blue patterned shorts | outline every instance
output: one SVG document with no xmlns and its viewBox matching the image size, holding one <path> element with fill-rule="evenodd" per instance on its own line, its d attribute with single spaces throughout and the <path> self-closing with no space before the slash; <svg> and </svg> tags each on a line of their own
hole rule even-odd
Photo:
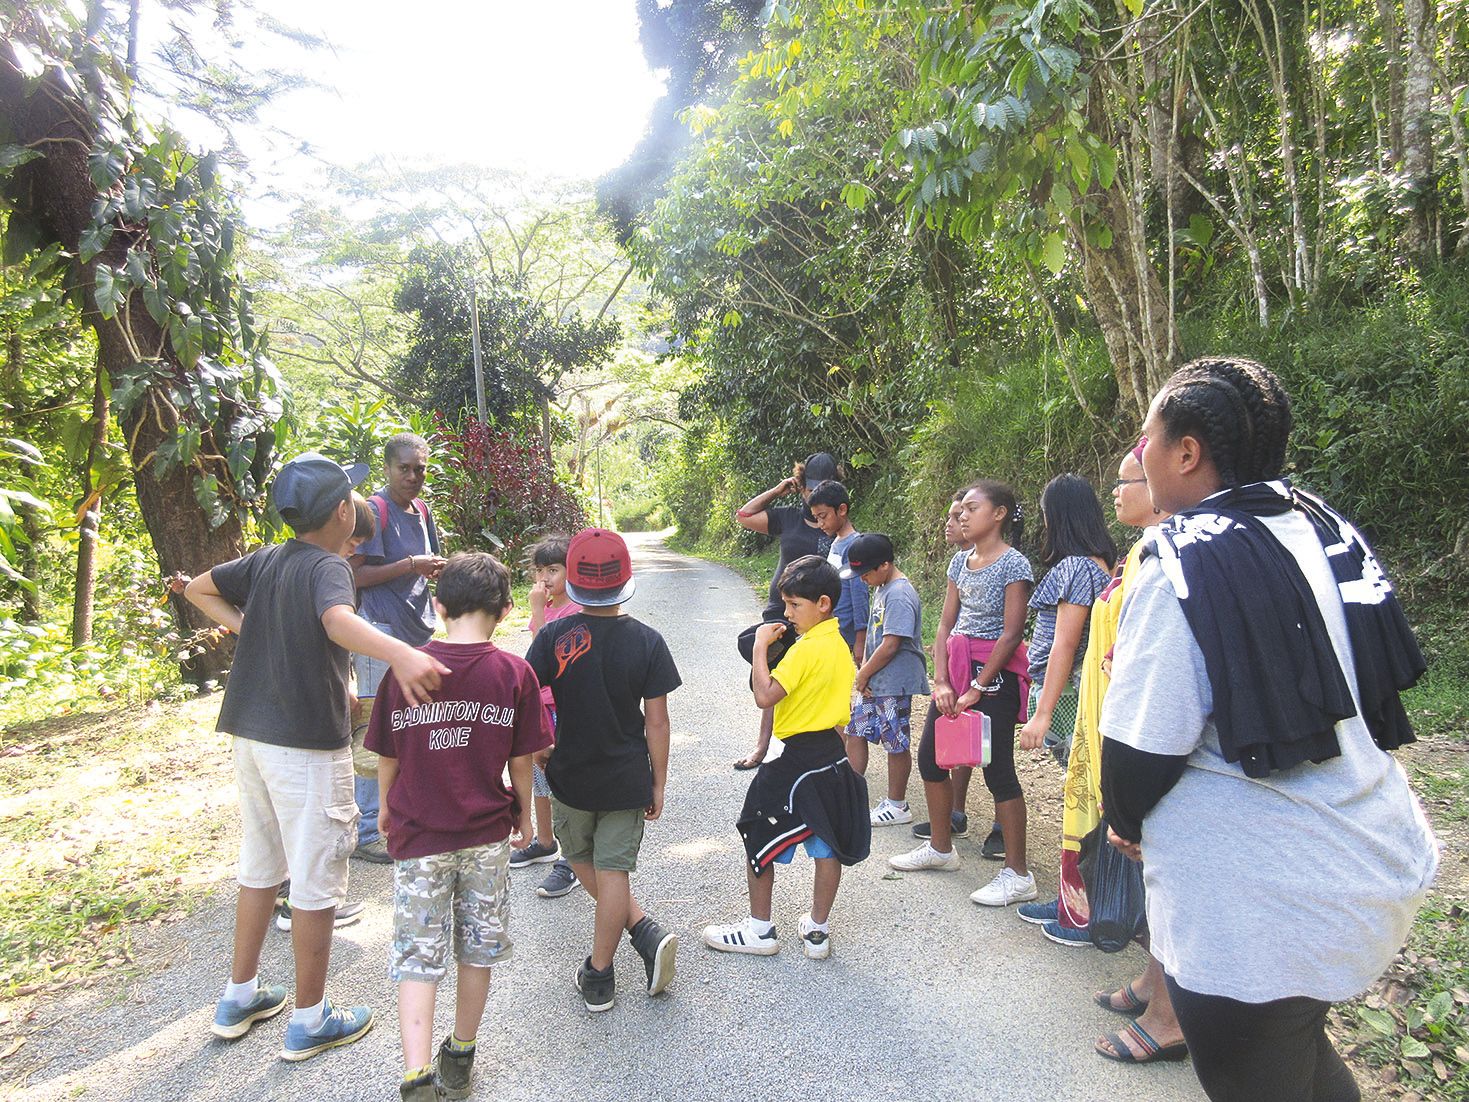
<svg viewBox="0 0 1469 1102">
<path fill-rule="evenodd" d="M 848 733 L 865 739 L 870 743 L 879 744 L 889 753 L 901 753 L 910 750 L 910 717 L 912 700 L 910 696 L 862 696 L 854 706 Z"/>
</svg>

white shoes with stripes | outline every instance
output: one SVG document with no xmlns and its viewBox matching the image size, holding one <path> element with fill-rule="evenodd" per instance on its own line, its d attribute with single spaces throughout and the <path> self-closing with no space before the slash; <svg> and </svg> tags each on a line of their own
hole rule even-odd
<svg viewBox="0 0 1469 1102">
<path fill-rule="evenodd" d="M 736 923 L 711 925 L 703 929 L 703 942 L 712 949 L 725 952 L 767 956 L 777 954 L 781 945 L 773 926 L 767 934 L 761 935 L 755 931 L 750 918 L 746 918 Z"/>
</svg>

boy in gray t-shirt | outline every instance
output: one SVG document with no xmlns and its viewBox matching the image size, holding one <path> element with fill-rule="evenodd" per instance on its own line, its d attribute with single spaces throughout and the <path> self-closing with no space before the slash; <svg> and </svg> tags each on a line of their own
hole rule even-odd
<svg viewBox="0 0 1469 1102">
<path fill-rule="evenodd" d="M 915 588 L 895 565 L 893 544 L 885 534 L 871 533 L 857 536 L 847 549 L 848 566 L 840 572 L 843 578 L 860 577 L 873 591 L 866 630 L 865 659 L 857 674 L 854 690 L 857 695 L 846 742 L 850 764 L 859 775 L 866 772 L 869 743 L 881 744 L 888 754 L 888 794 L 870 814 L 873 826 L 896 825 L 913 821 L 906 795 L 912 764 L 910 748 L 910 716 L 912 696 L 929 692 L 926 661 L 922 650 L 921 603 Z"/>
</svg>

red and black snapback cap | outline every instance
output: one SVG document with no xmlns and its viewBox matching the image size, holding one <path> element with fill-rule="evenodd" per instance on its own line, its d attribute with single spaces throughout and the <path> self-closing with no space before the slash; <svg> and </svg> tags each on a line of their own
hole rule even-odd
<svg viewBox="0 0 1469 1102">
<path fill-rule="evenodd" d="M 566 558 L 566 588 L 572 600 L 583 606 L 604 607 L 623 603 L 633 596 L 635 588 L 630 556 L 625 541 L 616 533 L 602 528 L 590 528 L 577 533 L 569 543 Z"/>
</svg>

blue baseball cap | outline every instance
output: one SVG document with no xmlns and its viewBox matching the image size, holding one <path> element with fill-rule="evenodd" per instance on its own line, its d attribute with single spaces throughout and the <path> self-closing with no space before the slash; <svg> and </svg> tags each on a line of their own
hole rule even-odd
<svg viewBox="0 0 1469 1102">
<path fill-rule="evenodd" d="M 310 532 L 321 526 L 336 508 L 368 475 L 368 467 L 364 463 L 345 466 L 315 452 L 306 452 L 288 461 L 277 474 L 271 488 L 271 499 L 282 519 L 295 530 Z"/>
</svg>

